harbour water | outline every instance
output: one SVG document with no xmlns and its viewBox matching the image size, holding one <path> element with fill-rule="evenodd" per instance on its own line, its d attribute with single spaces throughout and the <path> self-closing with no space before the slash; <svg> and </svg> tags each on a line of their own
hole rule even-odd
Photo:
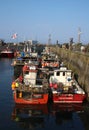
<svg viewBox="0 0 89 130">
<path fill-rule="evenodd" d="M 38 106 L 40 105 L 34 106 L 19 106 L 14 104 L 13 98 L 13 94 L 11 88 L 11 84 L 13 80 L 14 76 L 14 71 L 12 65 L 11 67 L 12 59 L 4 58 L 2 59 L 0 59 L 0 130 L 26 130 L 30 129 L 39 130 L 50 130 L 48 129 L 55 130 L 53 129 L 58 130 L 80 130 L 78 129 L 85 130 L 89 130 L 89 110 L 88 104 L 84 106 L 78 105 L 72 105 L 72 106 L 64 104 L 65 105 L 58 105 L 51 104 Z"/>
</svg>

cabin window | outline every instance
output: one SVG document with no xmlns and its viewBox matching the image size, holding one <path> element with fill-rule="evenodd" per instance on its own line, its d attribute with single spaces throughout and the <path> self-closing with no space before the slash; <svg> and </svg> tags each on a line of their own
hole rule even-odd
<svg viewBox="0 0 89 130">
<path fill-rule="evenodd" d="M 63 72 L 63 76 L 65 76 L 65 72 Z"/>
<path fill-rule="evenodd" d="M 58 76 L 60 76 L 60 72 L 59 71 L 55 74 Z"/>
</svg>

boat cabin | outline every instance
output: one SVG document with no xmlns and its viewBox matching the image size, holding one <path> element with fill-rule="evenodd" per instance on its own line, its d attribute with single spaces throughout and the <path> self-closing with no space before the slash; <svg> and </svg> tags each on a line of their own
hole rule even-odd
<svg viewBox="0 0 89 130">
<path fill-rule="evenodd" d="M 30 66 L 29 65 L 28 70 L 25 71 L 23 75 L 24 77 L 23 76 L 24 82 L 24 84 L 27 85 L 31 84 L 34 85 L 36 84 L 37 71 L 35 66 Z"/>
<path fill-rule="evenodd" d="M 30 87 L 41 87 L 44 85 L 42 84 L 46 85 L 43 83 L 45 80 L 45 78 L 47 82 L 47 76 L 45 72 L 43 71 L 42 73 L 42 70 L 37 69 L 35 65 L 30 66 L 32 65 L 28 66 L 29 68 L 28 67 L 26 71 L 24 71 L 23 76 L 24 81 L 23 81 L 26 86 L 31 85 Z"/>
<path fill-rule="evenodd" d="M 71 86 L 72 78 L 72 71 L 67 69 L 66 67 L 60 67 L 60 69 L 58 69 L 54 70 L 54 74 L 51 76 L 50 77 L 50 83 L 62 83 L 62 84 L 67 86 Z"/>
</svg>

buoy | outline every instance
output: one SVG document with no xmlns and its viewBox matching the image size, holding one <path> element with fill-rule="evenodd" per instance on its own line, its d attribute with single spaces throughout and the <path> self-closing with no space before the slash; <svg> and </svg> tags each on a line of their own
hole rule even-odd
<svg viewBox="0 0 89 130">
<path fill-rule="evenodd" d="M 16 86 L 16 83 L 14 81 L 12 84 L 12 90 L 14 90 Z"/>
<path fill-rule="evenodd" d="M 19 85 L 18 81 L 17 83 L 16 81 L 15 86 L 18 87 Z"/>
</svg>

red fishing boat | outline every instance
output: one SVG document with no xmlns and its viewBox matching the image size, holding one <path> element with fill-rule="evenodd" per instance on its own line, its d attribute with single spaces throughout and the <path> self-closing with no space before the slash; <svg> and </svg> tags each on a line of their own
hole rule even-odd
<svg viewBox="0 0 89 130">
<path fill-rule="evenodd" d="M 58 56 L 52 53 L 45 53 L 47 54 L 42 53 L 42 59 L 41 64 L 42 68 L 50 68 L 48 69 L 52 68 L 51 69 L 55 68 L 59 68 L 59 64 L 60 66 L 59 62 L 60 63 L 58 59 Z"/>
<path fill-rule="evenodd" d="M 0 53 L 0 57 L 5 58 L 3 57 L 8 58 L 13 58 L 14 56 L 14 51 L 11 50 L 7 47 L 6 49 L 1 51 Z"/>
<path fill-rule="evenodd" d="M 31 64 L 25 64 L 23 68 L 23 75 L 22 75 L 18 78 L 12 83 L 12 87 L 14 100 L 16 104 L 47 104 L 48 100 L 48 85 L 47 80 L 44 73 L 45 72 L 41 72 L 43 71 L 37 69 L 35 65 Z"/>
<path fill-rule="evenodd" d="M 76 81 L 72 75 L 72 71 L 67 69 L 66 67 L 61 67 L 58 69 L 54 70 L 53 74 L 51 75 L 49 80 L 50 84 L 50 87 L 52 91 L 53 97 L 53 102 L 56 103 L 84 103 L 82 102 L 86 99 L 86 95 L 84 91 L 79 85 L 77 81 Z"/>
</svg>

